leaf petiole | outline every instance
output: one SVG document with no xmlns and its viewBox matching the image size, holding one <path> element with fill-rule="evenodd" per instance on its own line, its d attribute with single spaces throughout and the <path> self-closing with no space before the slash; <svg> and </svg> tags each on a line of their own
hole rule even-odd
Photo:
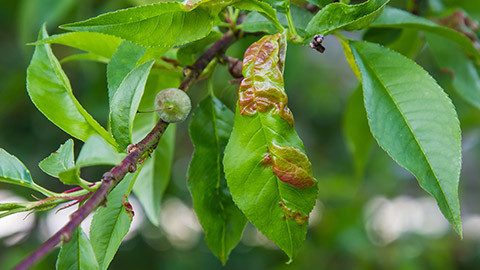
<svg viewBox="0 0 480 270">
<path fill-rule="evenodd" d="M 292 16 L 290 10 L 290 4 L 289 2 L 286 6 L 286 13 L 285 13 L 288 23 L 288 29 L 289 27 L 288 35 L 288 39 L 293 42 L 296 43 L 302 44 L 304 40 L 303 39 L 296 31 L 296 29 L 294 25 Z"/>
</svg>

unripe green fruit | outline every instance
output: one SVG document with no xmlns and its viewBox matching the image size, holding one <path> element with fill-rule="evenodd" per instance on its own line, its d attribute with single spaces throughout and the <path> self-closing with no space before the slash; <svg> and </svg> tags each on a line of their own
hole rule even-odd
<svg viewBox="0 0 480 270">
<path fill-rule="evenodd" d="M 183 91 L 177 88 L 166 88 L 158 93 L 155 99 L 155 107 L 160 117 L 164 122 L 173 123 L 180 122 L 184 121 L 187 117 L 191 109 L 191 102 L 189 96 Z"/>
</svg>

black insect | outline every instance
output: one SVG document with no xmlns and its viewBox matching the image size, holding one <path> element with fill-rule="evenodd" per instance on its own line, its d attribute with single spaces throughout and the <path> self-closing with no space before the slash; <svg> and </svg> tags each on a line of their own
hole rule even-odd
<svg viewBox="0 0 480 270">
<path fill-rule="evenodd" d="M 315 35 L 310 43 L 310 47 L 313 49 L 317 50 L 318 52 L 322 53 L 325 51 L 325 47 L 322 45 L 323 39 L 324 41 L 324 36 L 320 34 L 316 34 L 318 35 Z"/>
</svg>

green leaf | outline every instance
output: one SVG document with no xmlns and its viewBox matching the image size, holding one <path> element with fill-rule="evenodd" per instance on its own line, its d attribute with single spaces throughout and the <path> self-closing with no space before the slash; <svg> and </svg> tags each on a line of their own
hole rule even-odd
<svg viewBox="0 0 480 270">
<path fill-rule="evenodd" d="M 35 185 L 32 179 L 29 171 L 19 159 L 14 156 L 9 154 L 8 152 L 1 148 L 0 149 L 0 182 L 2 182 L 19 185 L 26 187 L 31 188 Z"/>
<path fill-rule="evenodd" d="M 138 60 L 137 65 L 139 65 L 151 60 L 160 58 L 171 48 L 167 47 L 148 47 L 145 52 L 143 56 Z"/>
<path fill-rule="evenodd" d="M 261 14 L 266 18 L 281 32 L 283 32 L 283 27 L 278 20 L 275 10 L 268 4 L 260 1 L 254 0 L 243 0 L 234 4 L 234 7 L 240 9 L 259 12 Z"/>
<path fill-rule="evenodd" d="M 119 247 L 124 237 L 128 233 L 133 216 L 133 212 L 127 212 L 123 202 L 124 198 L 128 197 L 129 193 L 129 185 L 138 174 L 138 170 L 136 174 L 128 174 L 112 191 L 107 198 L 106 207 L 101 207 L 97 209 L 93 217 L 90 229 L 90 237 L 92 246 L 97 260 L 101 270 L 107 269 Z"/>
<path fill-rule="evenodd" d="M 26 204 L 27 203 L 17 203 L 13 202 L 15 203 L 0 203 L 0 212 L 12 210 L 19 209 L 23 209 L 27 207 Z M 4 213 L 0 213 L 0 215 L 2 214 Z"/>
<path fill-rule="evenodd" d="M 101 137 L 97 135 L 92 135 L 86 142 L 82 148 L 77 159 L 77 161 L 74 167 L 58 172 L 58 177 L 64 184 L 71 185 L 83 185 L 82 181 L 80 177 L 80 169 L 84 167 L 94 166 L 99 165 L 110 165 L 114 166 L 119 165 L 127 154 L 119 153 Z"/>
<path fill-rule="evenodd" d="M 349 31 L 361 29 L 367 26 L 375 20 L 382 12 L 389 0 L 369 0 L 369 1 L 356 5 L 349 5 L 341 3 L 333 3 L 328 5 L 317 13 L 310 22 L 306 30 L 308 34 L 308 37 L 312 37 L 317 34 L 326 35 L 335 31 L 341 30 L 345 30 Z"/>
<path fill-rule="evenodd" d="M 105 58 L 110 59 L 113 55 L 117 48 L 120 44 L 122 40 L 120 38 L 113 36 L 99 33 L 83 32 L 73 32 L 71 33 L 67 33 L 55 35 L 49 37 L 45 37 L 31 44 L 32 45 L 59 44 L 64 45 L 85 51 L 93 54 L 97 56 L 101 56 Z"/>
<path fill-rule="evenodd" d="M 149 220 L 154 224 L 159 226 L 159 217 L 161 202 L 166 188 L 169 182 L 174 155 L 175 144 L 176 124 L 170 124 L 160 140 L 156 149 L 152 154 L 150 158 L 146 160 L 139 174 L 140 181 L 136 181 L 133 190 L 142 205 Z M 154 110 L 154 99 L 159 90 L 171 87 L 177 87 L 180 83 L 180 78 L 177 73 L 157 70 L 153 70 L 145 88 L 145 92 L 139 107 L 141 111 Z M 134 123 L 133 136 L 134 143 L 140 141 L 155 125 L 159 119 L 156 113 L 142 113 L 136 115 Z"/>
<path fill-rule="evenodd" d="M 0 147 L 0 182 L 18 185 L 32 189 L 37 191 L 48 197 L 58 195 L 36 184 L 32 179 L 30 172 L 20 160 L 6 151 Z M 9 207 L 8 204 L 4 207 Z"/>
<path fill-rule="evenodd" d="M 448 97 L 429 74 L 411 60 L 402 55 L 375 44 L 357 41 L 350 41 L 351 48 L 357 65 L 361 73 L 365 103 L 369 124 L 373 135 L 379 144 L 398 164 L 411 172 L 418 180 L 421 187 L 426 191 L 434 196 L 442 212 L 452 225 L 458 234 L 462 235 L 462 230 L 458 197 L 458 186 L 461 164 L 461 137 L 459 123 L 454 107 Z"/>
<path fill-rule="evenodd" d="M 170 179 L 171 170 L 174 154 L 176 128 L 175 124 L 171 124 L 164 133 L 156 149 L 146 161 L 138 176 L 141 181 L 136 181 L 133 190 L 143 207 L 148 218 L 154 225 L 158 226 L 161 201 Z M 157 117 L 151 119 L 157 120 Z"/>
<path fill-rule="evenodd" d="M 116 147 L 118 146 L 116 142 L 104 128 L 94 120 L 75 98 L 68 79 L 54 55 L 49 44 L 37 45 L 30 64 L 27 70 L 27 89 L 31 99 L 37 108 L 52 122 L 60 128 L 72 136 L 85 142 L 91 135 L 97 134 L 101 136 L 109 143 Z M 39 35 L 39 39 L 49 37 L 44 26 Z"/>
<path fill-rule="evenodd" d="M 468 37 L 457 31 L 437 24 L 424 18 L 413 15 L 403 10 L 387 7 L 379 18 L 375 22 L 370 25 L 370 27 L 380 27 L 403 28 L 411 28 L 428 32 L 439 35 L 452 41 L 453 41 L 459 45 L 466 51 L 474 57 L 476 62 L 480 64 L 480 52 L 475 47 L 473 42 Z"/>
<path fill-rule="evenodd" d="M 220 32 L 214 31 L 213 31 L 206 37 L 202 39 L 195 42 L 193 42 L 182 47 L 177 50 L 177 60 L 183 65 L 193 65 L 196 59 L 195 58 L 195 54 L 199 52 L 205 48 L 205 47 L 214 42 L 217 40 L 222 38 L 222 34 Z"/>
<path fill-rule="evenodd" d="M 57 259 L 56 266 L 56 270 L 94 270 L 99 269 L 98 261 L 96 261 L 94 252 L 89 240 L 86 235 L 79 226 L 73 233 L 71 238 L 69 242 L 63 243 Z"/>
<path fill-rule="evenodd" d="M 369 126 L 368 125 L 367 117 L 363 101 L 362 89 L 359 86 L 352 94 L 348 102 L 343 121 L 343 128 L 348 146 L 353 155 L 356 174 L 359 178 L 362 174 L 373 142 Z"/>
<path fill-rule="evenodd" d="M 118 47 L 107 66 L 107 76 L 108 90 L 109 102 L 111 103 L 114 95 L 122 82 L 129 72 L 130 72 L 135 68 L 138 61 L 141 57 L 145 54 L 146 48 L 132 43 L 127 41 L 123 41 Z"/>
<path fill-rule="evenodd" d="M 74 54 L 63 58 L 60 62 L 62 64 L 77 60 L 82 60 L 98 62 L 106 64 L 109 62 L 109 59 L 102 56 L 100 56 L 90 53 L 81 53 L 77 54 Z"/>
<path fill-rule="evenodd" d="M 309 2 L 321 8 L 322 8 L 331 3 L 333 1 L 331 0 L 306 0 Z"/>
<path fill-rule="evenodd" d="M 140 6 L 116 11 L 104 14 L 98 16 L 84 21 L 62 25 L 61 28 L 66 30 L 92 32 L 102 33 L 116 36 L 134 43 L 144 46 L 154 46 L 171 47 L 180 45 L 203 38 L 210 32 L 213 26 L 214 18 L 215 14 L 211 14 L 210 10 L 202 7 L 198 7 L 190 11 L 183 4 L 176 2 L 161 2 L 148 5 Z"/>
<path fill-rule="evenodd" d="M 288 7 L 290 1 L 286 0 L 263 0 L 263 1 L 268 3 L 269 4 L 273 7 L 280 12 L 284 13 L 287 11 Z"/>
<path fill-rule="evenodd" d="M 59 148 L 59 149 L 46 158 L 42 160 L 39 164 L 40 169 L 46 173 L 53 177 L 57 177 L 60 172 L 70 169 L 74 167 L 74 144 L 72 139 L 69 139 L 63 144 Z"/>
<path fill-rule="evenodd" d="M 304 153 L 304 147 L 293 126 L 293 117 L 287 106 L 287 97 L 283 88 L 283 67 L 286 47 L 285 38 L 280 33 L 273 36 L 266 36 L 251 45 L 245 54 L 243 69 L 244 79 L 241 84 L 239 92 L 239 101 L 236 108 L 234 127 L 225 151 L 224 164 L 226 178 L 234 201 L 250 221 L 264 234 L 278 245 L 292 259 L 297 253 L 304 240 L 307 230 L 308 216 L 314 206 L 318 190 L 316 182 L 311 173 L 311 165 Z"/>
<path fill-rule="evenodd" d="M 425 46 L 425 40 L 419 37 L 418 30 L 414 29 L 403 29 L 401 34 L 397 40 L 396 40 L 387 47 L 402 54 L 412 59 L 414 59 L 421 51 Z"/>
<path fill-rule="evenodd" d="M 479 109 L 480 109 L 480 76 L 473 62 L 466 56 L 458 45 L 437 35 L 426 33 L 426 37 L 428 45 L 434 56 L 436 61 L 440 67 L 451 72 L 453 79 L 453 85 L 455 89 L 464 100 Z"/>
<path fill-rule="evenodd" d="M 105 140 L 99 136 L 91 136 L 83 146 L 78 156 L 76 164 L 77 167 L 85 167 L 99 165 L 110 165 L 114 166 L 119 165 L 122 161 L 126 154 L 117 152 L 115 148 L 105 142 Z"/>
<path fill-rule="evenodd" d="M 267 19 L 263 16 L 255 12 L 250 12 L 241 25 L 242 30 L 249 32 L 257 32 L 262 31 L 274 34 L 278 32 L 277 28 Z M 306 29 L 308 24 L 313 17 L 313 15 L 304 9 L 294 5 L 290 7 L 291 13 L 296 30 L 302 36 L 306 35 Z M 279 23 L 284 27 L 288 27 L 288 22 L 285 14 L 278 14 Z"/>
<path fill-rule="evenodd" d="M 133 122 L 144 91 L 146 82 L 149 74 L 154 62 L 154 59 L 135 68 L 130 72 L 128 74 L 122 82 L 113 96 L 110 107 L 110 127 L 114 138 L 115 138 L 122 149 L 126 149 L 128 145 L 132 143 Z"/>
<path fill-rule="evenodd" d="M 222 162 L 224 150 L 233 127 L 234 114 L 214 96 L 208 95 L 194 112 L 190 125 L 190 135 L 195 148 L 188 172 L 188 187 L 192 195 L 194 208 L 205 233 L 205 239 L 212 252 L 225 264 L 231 251 L 239 242 L 247 220 L 243 214 L 234 203 L 225 179 Z"/>
</svg>

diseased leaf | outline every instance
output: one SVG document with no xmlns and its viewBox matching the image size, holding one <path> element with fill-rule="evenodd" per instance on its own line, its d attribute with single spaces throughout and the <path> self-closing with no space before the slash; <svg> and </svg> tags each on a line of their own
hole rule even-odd
<svg viewBox="0 0 480 270">
<path fill-rule="evenodd" d="M 296 148 L 288 146 L 278 146 L 274 141 L 269 147 L 270 154 L 267 154 L 262 161 L 263 165 L 271 164 L 273 172 L 282 181 L 290 184 L 297 188 L 302 189 L 312 187 L 316 181 L 315 180 L 312 175 L 311 164 L 306 155 Z"/>
<path fill-rule="evenodd" d="M 99 269 L 99 265 L 95 258 L 95 255 L 89 240 L 86 235 L 79 226 L 73 233 L 71 238 L 69 242 L 63 243 L 58 256 L 56 264 L 56 270 L 95 270 Z"/>
<path fill-rule="evenodd" d="M 141 65 L 132 70 L 125 78 L 120 85 L 112 98 L 110 109 L 110 126 L 113 136 L 117 141 L 119 145 L 122 149 L 126 149 L 128 145 L 132 143 L 132 138 L 133 122 L 144 91 L 146 82 L 154 61 L 152 60 Z"/>
<path fill-rule="evenodd" d="M 81 140 L 85 141 L 92 135 L 96 134 L 101 136 L 109 143 L 118 148 L 117 143 L 104 128 L 89 115 L 74 96 L 68 78 L 61 68 L 60 64 L 53 54 L 49 44 L 37 45 L 30 64 L 27 70 L 27 89 L 31 99 L 37 108 L 51 121 L 60 128 L 72 136 Z M 44 26 L 39 35 L 39 39 L 49 37 Z"/>
<path fill-rule="evenodd" d="M 107 66 L 107 75 L 108 91 L 109 101 L 111 104 L 112 99 L 118 88 L 126 76 L 135 68 L 138 61 L 141 57 L 145 54 L 146 48 L 140 46 L 127 41 L 123 41 L 118 47 Z"/>
<path fill-rule="evenodd" d="M 282 42 L 279 35 L 275 35 L 276 39 L 272 39 L 271 36 L 266 36 L 253 44 L 247 49 L 244 58 L 242 72 L 245 78 L 242 80 L 239 91 L 239 105 L 241 114 L 251 116 L 257 113 L 270 112 L 278 114 L 293 126 L 294 123 L 293 116 L 287 105 L 288 98 L 283 88 L 283 78 L 282 78 L 286 44 L 278 45 Z"/>
<path fill-rule="evenodd" d="M 349 5 L 341 3 L 332 3 L 321 9 L 313 18 L 308 25 L 306 30 L 308 37 L 312 37 L 317 34 L 326 35 L 339 30 L 345 30 L 349 31 L 361 29 L 367 26 L 375 20 L 382 12 L 389 0 L 368 0 L 370 1 L 355 5 Z"/>
<path fill-rule="evenodd" d="M 129 186 L 131 181 L 138 175 L 138 170 L 136 174 L 128 174 L 112 191 L 107 198 L 106 207 L 99 207 L 96 211 L 93 217 L 90 229 L 90 237 L 92 246 L 97 260 L 101 270 L 106 270 L 116 253 L 124 237 L 128 233 L 133 216 L 133 212 L 127 212 L 123 200 L 129 196 Z"/>
<path fill-rule="evenodd" d="M 84 167 L 100 165 L 111 165 L 115 166 L 121 163 L 126 154 L 117 152 L 116 149 L 107 143 L 106 143 L 104 139 L 97 135 L 92 135 L 87 141 L 82 148 L 77 159 L 75 166 L 58 172 L 56 177 L 58 177 L 64 184 L 71 185 L 81 185 L 82 181 L 80 177 L 80 169 Z"/>
<path fill-rule="evenodd" d="M 98 16 L 84 21 L 62 25 L 61 28 L 66 30 L 92 32 L 102 33 L 116 36 L 134 43 L 144 46 L 154 46 L 171 47 L 180 45 L 203 38 L 210 32 L 213 26 L 214 18 L 215 14 L 211 14 L 210 10 L 200 6 L 192 10 L 178 2 L 161 2 L 148 5 L 140 6 L 116 11 L 104 14 Z"/>
<path fill-rule="evenodd" d="M 151 157 L 146 160 L 144 165 L 138 176 L 140 180 L 135 182 L 133 191 L 142 205 L 148 219 L 155 225 L 159 226 L 159 217 L 161 202 L 166 188 L 170 180 L 171 169 L 174 157 L 176 128 L 176 124 L 170 124 L 160 140 L 156 150 L 152 153 Z M 140 111 L 148 111 L 154 109 L 154 99 L 159 90 L 171 87 L 177 87 L 180 83 L 180 75 L 174 72 L 153 70 L 145 89 L 145 92 L 139 107 Z M 133 141 L 138 142 L 153 128 L 159 119 L 156 113 L 145 113 L 136 115 L 134 123 L 133 136 Z"/>
<path fill-rule="evenodd" d="M 239 242 L 247 220 L 243 214 L 234 203 L 227 185 L 223 171 L 223 153 L 233 127 L 234 114 L 215 97 L 209 95 L 202 101 L 194 112 L 190 126 L 190 135 L 195 148 L 188 172 L 188 187 L 192 195 L 194 208 L 205 233 L 205 241 L 216 256 L 225 264 L 231 251 Z"/>
<path fill-rule="evenodd" d="M 450 100 L 429 74 L 411 60 L 393 51 L 372 43 L 356 41 L 350 41 L 351 48 L 357 65 L 361 73 L 366 111 L 371 131 L 380 146 L 401 166 L 409 170 L 418 180 L 421 187 L 426 191 L 434 196 L 442 212 L 452 225 L 456 232 L 461 235 L 462 229 L 458 196 L 458 186 L 461 164 L 461 139 L 459 123 L 455 110 Z"/>
<path fill-rule="evenodd" d="M 71 32 L 69 33 L 59 34 L 48 37 L 44 37 L 30 45 L 58 44 L 64 45 L 85 51 L 93 54 L 99 56 L 109 59 L 111 58 L 122 40 L 120 38 L 113 36 L 99 33 L 87 32 Z"/>
<path fill-rule="evenodd" d="M 480 109 L 480 76 L 474 64 L 465 54 L 458 45 L 437 35 L 426 33 L 426 37 L 428 45 L 434 56 L 436 61 L 440 67 L 452 73 L 453 85 L 455 89 L 464 100 L 479 109 Z"/>
<path fill-rule="evenodd" d="M 297 253 L 304 240 L 307 229 L 308 216 L 314 206 L 318 190 L 316 183 L 311 174 L 311 163 L 304 158 L 304 149 L 303 144 L 293 128 L 293 117 L 288 109 L 286 96 L 283 86 L 283 68 L 286 45 L 282 34 L 277 34 L 273 36 L 265 36 L 250 46 L 246 51 L 243 64 L 243 74 L 245 78 L 240 87 L 239 94 L 239 101 L 236 108 L 235 121 L 233 130 L 225 151 L 224 164 L 226 178 L 234 201 L 250 221 L 263 233 L 277 244 L 292 259 Z M 293 153 L 300 160 L 294 160 L 285 156 Z M 278 160 L 276 164 L 272 162 L 272 156 L 276 156 Z M 279 169 L 273 171 L 271 163 Z"/>
<path fill-rule="evenodd" d="M 359 86 L 352 94 L 348 102 L 343 120 L 343 129 L 348 146 L 353 156 L 355 171 L 357 178 L 361 176 L 368 158 L 368 155 L 372 146 L 373 141 L 368 122 L 364 104 L 362 90 Z"/>
<path fill-rule="evenodd" d="M 420 17 L 414 15 L 402 10 L 390 7 L 387 7 L 379 18 L 375 22 L 370 25 L 370 27 L 380 27 L 403 28 L 411 28 L 436 34 L 453 41 L 459 45 L 466 51 L 474 57 L 476 62 L 480 64 L 480 52 L 475 47 L 472 41 L 465 35 L 455 30 L 437 24 L 427 19 Z"/>
<path fill-rule="evenodd" d="M 53 177 L 58 177 L 58 173 L 70 169 L 75 166 L 74 163 L 74 144 L 72 139 L 69 139 L 63 144 L 59 147 L 59 149 L 46 158 L 42 160 L 39 164 L 40 169 L 46 173 Z"/>
</svg>

